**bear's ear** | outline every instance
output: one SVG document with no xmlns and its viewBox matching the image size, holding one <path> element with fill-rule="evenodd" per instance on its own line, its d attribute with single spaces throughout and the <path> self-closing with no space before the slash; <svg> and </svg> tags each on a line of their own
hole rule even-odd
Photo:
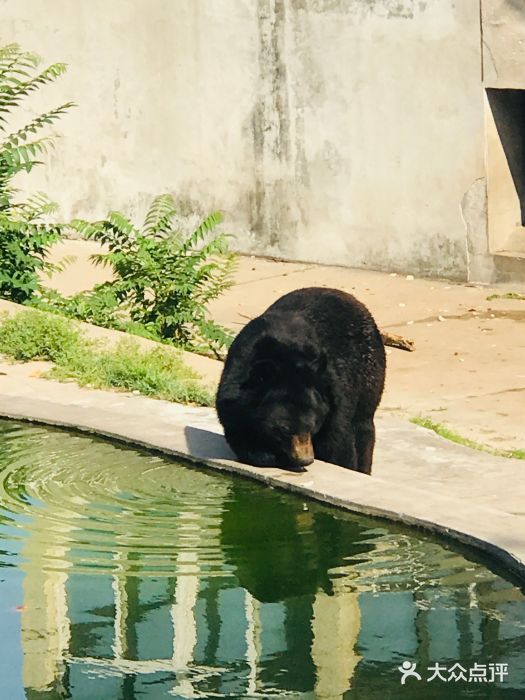
<svg viewBox="0 0 525 700">
<path fill-rule="evenodd" d="M 266 359 L 255 362 L 250 371 L 249 380 L 250 385 L 264 386 L 272 383 L 277 376 L 278 370 L 276 363 L 271 360 Z"/>
</svg>

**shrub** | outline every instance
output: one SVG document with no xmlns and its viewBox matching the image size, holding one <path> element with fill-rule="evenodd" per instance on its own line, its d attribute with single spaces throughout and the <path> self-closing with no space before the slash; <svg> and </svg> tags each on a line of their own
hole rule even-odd
<svg viewBox="0 0 525 700">
<path fill-rule="evenodd" d="M 206 348 L 217 354 L 231 341 L 229 332 L 208 318 L 207 305 L 231 285 L 235 257 L 228 251 L 227 236 L 213 231 L 223 221 L 220 212 L 211 213 L 191 234 L 186 235 L 176 227 L 176 210 L 173 196 L 165 194 L 154 199 L 141 228 L 134 227 L 131 221 L 118 212 L 110 212 L 105 220 L 93 223 L 77 220 L 71 224 L 85 236 L 106 245 L 110 252 L 92 257 L 96 263 L 111 266 L 114 280 L 96 286 L 92 292 L 81 295 L 85 306 L 82 314 L 79 295 L 70 301 L 77 306 L 77 317 L 94 321 L 94 313 L 90 319 L 88 315 L 96 306 L 99 319 L 102 306 L 108 317 L 103 325 L 122 327 L 123 319 L 119 312 L 124 310 L 131 322 L 140 326 L 147 334 L 183 347 L 202 350 Z"/>
<path fill-rule="evenodd" d="M 122 309 L 114 290 L 111 286 L 98 285 L 95 290 L 81 292 L 69 297 L 65 297 L 56 290 L 43 288 L 38 293 L 29 303 L 34 307 L 46 311 L 46 310 L 103 327 L 124 330 L 129 325 L 129 321 Z"/>
<path fill-rule="evenodd" d="M 21 50 L 17 44 L 11 44 L 0 48 L 0 296 L 21 303 L 29 300 L 40 287 L 38 271 L 50 271 L 57 268 L 46 261 L 47 249 L 61 236 L 61 225 L 45 223 L 45 218 L 56 211 L 56 205 L 46 195 L 39 193 L 28 198 L 26 202 L 15 202 L 16 191 L 12 185 L 12 178 L 21 171 L 30 172 L 34 166 L 42 162 L 38 159 L 51 148 L 56 137 L 48 134 L 36 139 L 34 135 L 55 121 L 74 105 L 70 102 L 36 116 L 22 127 L 12 132 L 8 132 L 8 122 L 11 115 L 31 93 L 61 76 L 66 71 L 66 64 L 56 63 L 39 72 L 40 57 Z"/>
</svg>

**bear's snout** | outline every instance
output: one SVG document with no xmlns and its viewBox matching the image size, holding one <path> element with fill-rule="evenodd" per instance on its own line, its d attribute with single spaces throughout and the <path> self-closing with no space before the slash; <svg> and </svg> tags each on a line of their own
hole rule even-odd
<svg viewBox="0 0 525 700">
<path fill-rule="evenodd" d="M 310 433 L 305 433 L 307 434 L 293 435 L 291 439 L 291 458 L 294 464 L 301 467 L 309 466 L 314 460 L 314 452 Z"/>
</svg>

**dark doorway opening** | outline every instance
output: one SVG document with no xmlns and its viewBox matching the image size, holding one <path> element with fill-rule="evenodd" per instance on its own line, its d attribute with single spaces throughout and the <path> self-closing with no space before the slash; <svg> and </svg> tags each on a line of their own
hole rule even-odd
<svg viewBox="0 0 525 700">
<path fill-rule="evenodd" d="M 504 151 L 520 204 L 521 220 L 521 225 L 525 227 L 525 90 L 486 88 L 489 103 L 501 143 Z"/>
</svg>

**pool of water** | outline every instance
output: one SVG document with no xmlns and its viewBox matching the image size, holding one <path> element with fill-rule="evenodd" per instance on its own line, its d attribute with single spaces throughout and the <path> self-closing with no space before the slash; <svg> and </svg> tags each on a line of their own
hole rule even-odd
<svg viewBox="0 0 525 700">
<path fill-rule="evenodd" d="M 346 698 L 352 700 L 484 698 L 525 698 L 525 597 L 522 591 L 465 551 L 414 530 L 339 511 L 241 479 L 203 471 L 97 439 L 56 430 L 0 420 L 0 698 L 100 700 L 171 698 Z M 403 663 L 413 671 L 401 685 Z"/>
</svg>

